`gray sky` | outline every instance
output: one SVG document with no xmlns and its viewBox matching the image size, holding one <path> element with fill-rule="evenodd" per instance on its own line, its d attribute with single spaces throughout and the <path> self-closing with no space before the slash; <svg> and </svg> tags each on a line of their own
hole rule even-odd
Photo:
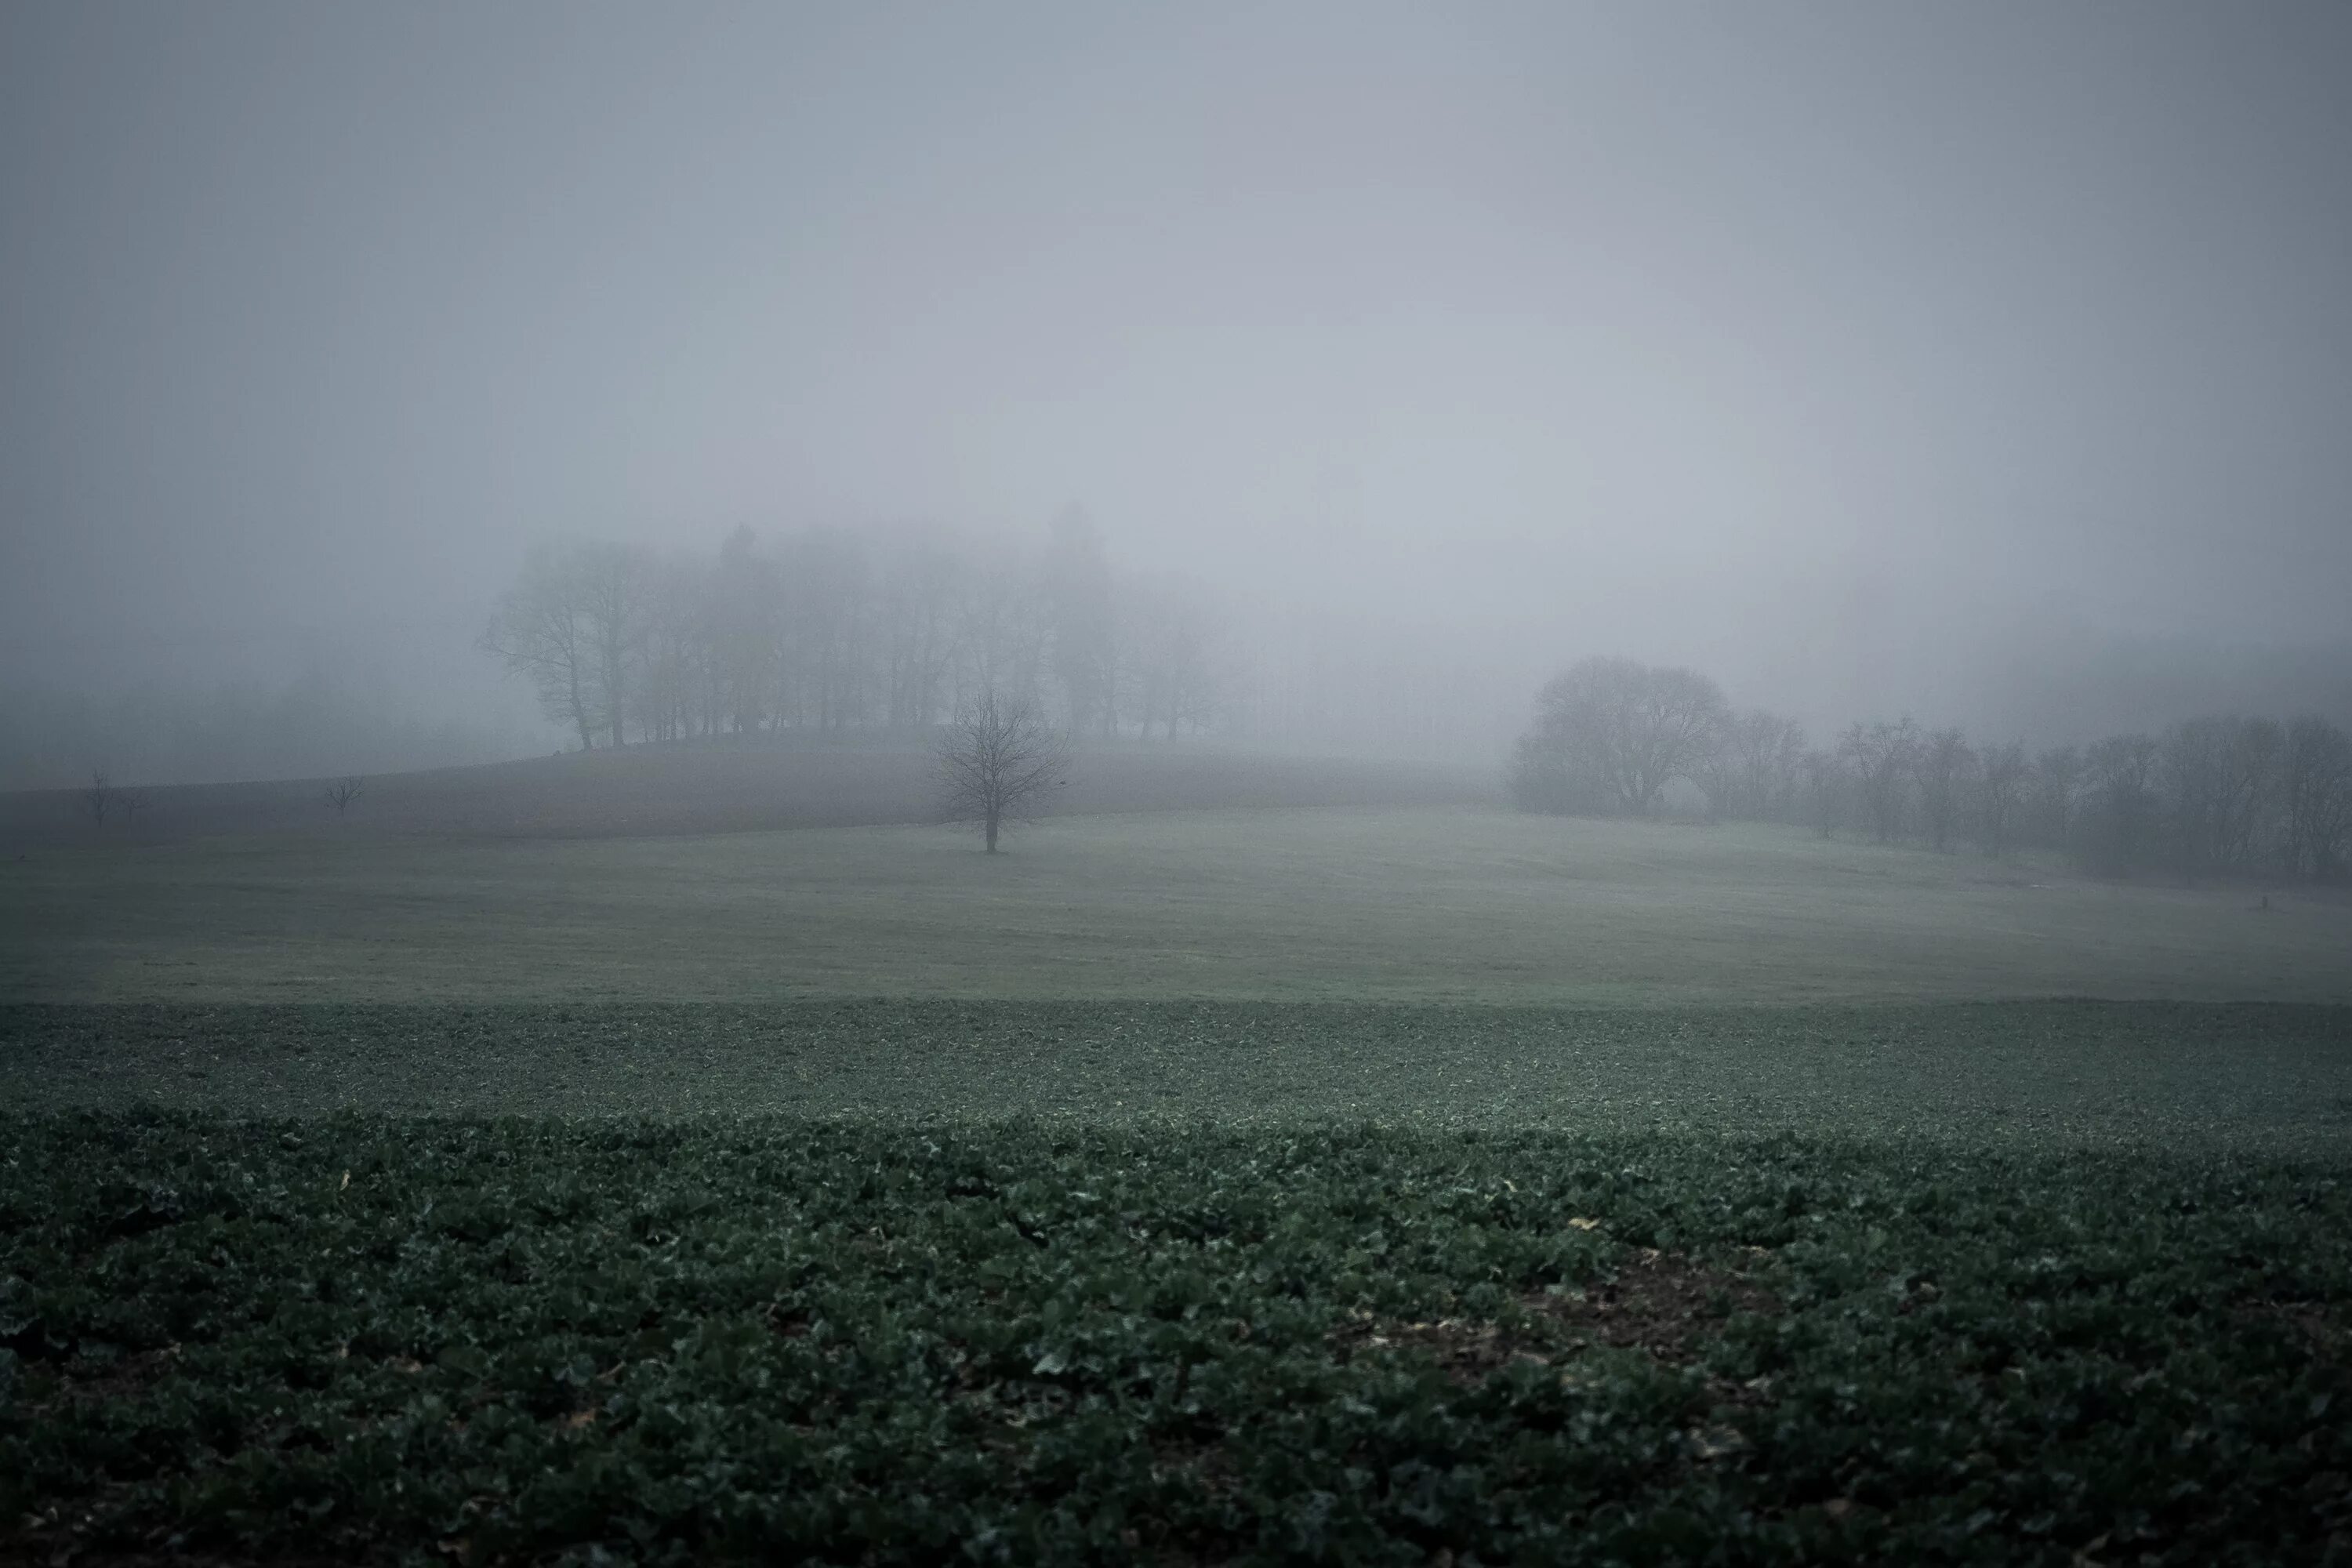
<svg viewBox="0 0 2352 1568">
<path fill-rule="evenodd" d="M 1545 660 L 1602 650 L 1703 662 L 1739 696 L 1825 708 L 1933 671 L 1946 642 L 2041 616 L 2243 642 L 2341 637 L 2352 567 L 2352 5 L 13 5 L 0 24 L 0 673 L 26 679 L 165 663 L 193 674 L 310 642 L 394 649 L 436 679 L 492 680 L 469 637 L 529 540 L 562 531 L 710 544 L 728 525 L 908 518 L 1028 527 L 1080 500 L 1126 562 L 1245 579 L 1303 604 L 1411 618 Z"/>
</svg>

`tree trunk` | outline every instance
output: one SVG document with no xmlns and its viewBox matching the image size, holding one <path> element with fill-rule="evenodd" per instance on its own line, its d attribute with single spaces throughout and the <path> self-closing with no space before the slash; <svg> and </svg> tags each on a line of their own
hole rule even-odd
<svg viewBox="0 0 2352 1568">
<path fill-rule="evenodd" d="M 999 814 L 992 810 L 986 815 L 984 825 L 986 853 L 992 854 L 997 852 L 1000 820 Z"/>
<path fill-rule="evenodd" d="M 575 661 L 568 669 L 571 708 L 581 734 L 583 752 L 593 750 L 590 726 L 580 685 L 579 671 Z"/>
</svg>

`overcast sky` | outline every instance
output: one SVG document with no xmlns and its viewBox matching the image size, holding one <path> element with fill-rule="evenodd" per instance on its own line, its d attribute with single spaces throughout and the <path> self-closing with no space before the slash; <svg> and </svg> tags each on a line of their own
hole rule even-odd
<svg viewBox="0 0 2352 1568">
<path fill-rule="evenodd" d="M 1305 603 L 1393 613 L 1549 649 L 1705 660 L 1741 696 L 1868 646 L 2031 614 L 2257 642 L 2342 636 L 2352 561 L 2352 5 L 2063 4 L 859 5 L 26 4 L 0 10 L 0 647 L 14 677 L 163 659 L 194 673 L 297 637 L 418 647 L 421 668 L 464 666 L 485 605 L 532 539 L 561 531 L 711 543 L 728 525 L 911 518 L 1029 528 L 1079 500 L 1126 561 L 1251 579 Z"/>
</svg>

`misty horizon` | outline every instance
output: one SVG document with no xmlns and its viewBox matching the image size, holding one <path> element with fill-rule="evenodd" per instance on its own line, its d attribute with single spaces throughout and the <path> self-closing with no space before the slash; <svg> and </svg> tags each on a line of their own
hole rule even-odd
<svg viewBox="0 0 2352 1568">
<path fill-rule="evenodd" d="M 2261 27 L 2189 6 L 1893 14 L 1863 7 L 1335 8 L 1117 15 L 1051 5 L 967 16 L 421 8 L 333 14 L 247 5 L 208 11 L 21 9 L 0 25 L 0 695 L 12 721 L 324 683 L 482 756 L 561 742 L 473 642 L 532 544 L 572 537 L 709 552 L 729 531 L 925 525 L 1033 542 L 1070 504 L 1096 519 L 1118 569 L 1213 584 L 1263 638 L 1402 652 L 1482 688 L 1447 748 L 1496 764 L 1545 677 L 1591 653 L 1689 665 L 1819 731 L 1895 712 L 2039 742 L 2238 707 L 2351 713 L 2352 212 L 2334 153 L 2352 142 L 2352 20 L 2331 6 L 2266 7 Z M 19 756 L 4 784 L 69 783 L 85 760 Z"/>
</svg>

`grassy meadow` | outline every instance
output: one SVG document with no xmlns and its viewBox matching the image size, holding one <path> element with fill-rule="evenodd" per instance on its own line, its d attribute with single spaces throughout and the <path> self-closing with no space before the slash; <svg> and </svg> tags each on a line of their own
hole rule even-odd
<svg viewBox="0 0 2352 1568">
<path fill-rule="evenodd" d="M 0 861 L 32 850 L 172 844 L 238 834 L 468 841 L 696 836 L 928 821 L 937 805 L 938 786 L 927 745 L 904 735 L 853 731 L 633 747 L 366 777 L 348 811 L 331 805 L 322 779 L 171 785 L 143 789 L 138 810 L 93 824 L 77 790 L 0 792 Z M 1129 742 L 1090 742 L 1053 811 L 1064 814 L 1305 806 L 1496 804 L 1504 794 L 1492 768 L 1360 760 Z"/>
<path fill-rule="evenodd" d="M 1479 807 L 1296 807 L 1068 815 L 1020 832 L 993 858 L 956 829 L 915 824 L 683 837 L 484 840 L 454 835 L 242 834 L 167 844 L 37 851 L 0 867 L 0 997 L 61 1002 L 756 1000 L 808 997 L 1202 998 L 1656 1005 L 2055 997 L 2352 1002 L 2352 899 L 2248 888 L 2098 883 L 2045 865 L 1822 840 L 1795 828 L 1538 818 Z"/>
<path fill-rule="evenodd" d="M 2352 904 L 2315 891 L 2086 881 L 2054 865 L 1825 841 L 1792 828 L 1534 819 L 1364 773 L 1191 767 L 1022 830 L 1000 857 L 937 825 L 780 818 L 719 757 L 652 815 L 552 764 L 415 788 L 397 813 L 346 821 L 231 792 L 132 836 L 26 832 L 0 865 L 0 1562 L 458 1563 L 2352 1563 Z M 610 771 L 642 794 L 663 764 L 641 756 Z M 697 828 L 724 805 L 742 831 Z"/>
</svg>

